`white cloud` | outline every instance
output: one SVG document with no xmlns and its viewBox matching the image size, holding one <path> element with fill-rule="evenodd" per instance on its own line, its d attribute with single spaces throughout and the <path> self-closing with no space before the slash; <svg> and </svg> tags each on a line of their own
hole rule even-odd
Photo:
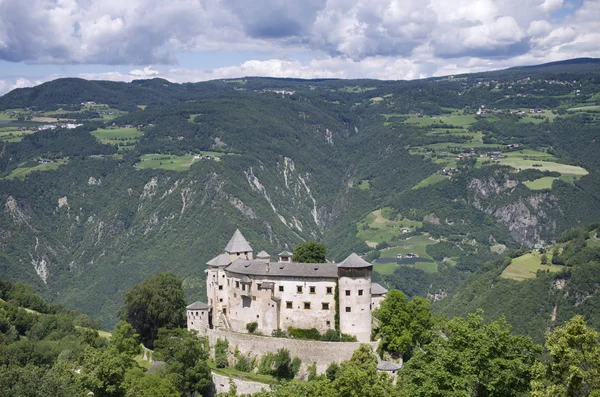
<svg viewBox="0 0 600 397">
<path fill-rule="evenodd" d="M 363 77 L 401 79 L 470 71 L 476 71 L 583 56 L 600 56 L 598 43 L 600 1 L 586 0 L 579 6 L 559 0 L 258 0 L 252 2 L 233 0 L 0 0 L 0 60 L 38 63 L 132 65 L 129 73 L 112 72 L 108 66 L 105 73 L 81 73 L 81 77 L 125 81 L 142 78 L 162 77 L 180 82 L 250 75 L 281 77 Z M 225 67 L 208 70 L 188 62 L 176 67 L 163 65 L 177 65 L 177 54 L 189 52 L 240 52 L 262 52 L 261 60 L 248 60 Z M 4 79 L 0 91 L 16 85 L 16 79 Z M 298 51 L 314 59 L 301 62 L 293 58 Z"/>
</svg>

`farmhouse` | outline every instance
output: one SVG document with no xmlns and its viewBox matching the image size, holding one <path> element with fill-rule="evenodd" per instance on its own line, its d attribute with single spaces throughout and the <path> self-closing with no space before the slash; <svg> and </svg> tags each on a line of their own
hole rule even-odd
<svg viewBox="0 0 600 397">
<path fill-rule="evenodd" d="M 269 335 L 275 330 L 285 330 L 289 328 L 315 328 L 322 333 L 335 328 L 336 311 L 339 306 L 339 329 L 342 333 L 355 336 L 359 342 L 369 342 L 371 333 L 372 311 L 384 298 L 388 290 L 371 281 L 372 265 L 353 253 L 341 263 L 302 263 L 292 262 L 292 253 L 285 251 L 279 254 L 276 261 L 271 261 L 271 256 L 263 250 L 254 258 L 252 247 L 237 229 L 223 253 L 207 262 L 207 303 L 195 302 L 187 307 L 187 327 L 203 333 L 214 328 L 246 333 L 248 324 L 256 323 L 256 331 Z"/>
</svg>

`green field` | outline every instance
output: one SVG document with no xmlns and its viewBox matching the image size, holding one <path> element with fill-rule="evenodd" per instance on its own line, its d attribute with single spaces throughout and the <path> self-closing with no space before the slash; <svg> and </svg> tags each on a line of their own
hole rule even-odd
<svg viewBox="0 0 600 397">
<path fill-rule="evenodd" d="M 530 189 L 533 190 L 540 190 L 551 189 L 552 187 L 552 183 L 559 178 L 555 177 L 543 177 L 532 181 L 527 181 L 523 183 Z"/>
<path fill-rule="evenodd" d="M 528 113 L 520 118 L 519 122 L 525 123 L 526 122 L 537 124 L 541 123 L 547 119 L 552 122 L 557 116 L 550 110 L 543 110 L 542 113 L 533 113 L 535 114 Z M 527 109 L 522 109 L 527 112 Z"/>
<path fill-rule="evenodd" d="M 35 131 L 30 130 L 22 131 L 17 127 L 2 127 L 0 130 L 0 142 L 7 142 L 5 143 L 14 142 L 20 142 L 24 136 L 29 134 L 33 134 Z"/>
<path fill-rule="evenodd" d="M 180 156 L 173 155 L 153 154 L 148 154 L 142 155 L 139 162 L 135 164 L 136 169 L 162 169 L 174 171 L 187 171 L 194 162 L 203 161 L 199 156 L 212 156 L 215 161 L 220 161 L 220 157 L 226 154 L 219 152 L 203 152 L 200 154 L 188 154 Z"/>
<path fill-rule="evenodd" d="M 537 270 L 548 270 L 552 272 L 556 272 L 560 271 L 565 267 L 551 264 L 552 256 L 551 254 L 546 254 L 548 261 L 548 265 L 541 265 L 541 254 L 537 252 L 533 252 L 513 259 L 510 265 L 505 268 L 500 277 L 520 281 L 531 278 L 535 278 Z"/>
<path fill-rule="evenodd" d="M 593 112 L 600 111 L 600 105 L 590 105 L 592 106 L 575 107 L 567 109 L 567 111 L 572 112 L 580 112 L 591 111 Z"/>
<path fill-rule="evenodd" d="M 188 122 L 193 123 L 195 123 L 194 120 L 197 116 L 202 116 L 202 114 L 191 114 L 188 119 Z"/>
<path fill-rule="evenodd" d="M 365 179 L 361 181 L 361 183 L 356 186 L 361 190 L 369 190 L 370 188 L 370 181 L 367 179 Z"/>
<path fill-rule="evenodd" d="M 143 132 L 138 130 L 135 128 L 110 128 L 106 129 L 99 129 L 92 132 L 91 134 L 97 138 L 102 144 L 118 145 L 119 150 L 123 150 L 132 149 L 138 141 L 139 137 L 143 136 Z"/>
<path fill-rule="evenodd" d="M 381 251 L 381 258 L 393 258 L 399 253 L 403 254 L 412 253 L 419 255 L 419 257 L 423 258 L 432 259 L 426 252 L 426 246 L 436 244 L 438 241 L 432 239 L 425 235 L 416 236 L 410 237 L 408 239 L 399 241 L 393 248 L 387 249 Z"/>
<path fill-rule="evenodd" d="M 475 115 L 470 114 L 466 115 L 460 115 L 438 116 L 434 116 L 412 117 L 406 120 L 405 123 L 414 124 L 421 126 L 430 126 L 436 124 L 448 124 L 453 125 L 459 127 L 466 127 L 472 124 L 476 121 Z"/>
<path fill-rule="evenodd" d="M 60 165 L 68 163 L 68 159 L 58 159 L 53 162 L 45 164 L 38 164 L 34 166 L 28 167 L 24 163 L 20 164 L 18 168 L 14 169 L 11 174 L 2 179 L 12 179 L 16 178 L 23 179 L 30 173 L 36 171 L 48 171 L 57 169 Z"/>
<path fill-rule="evenodd" d="M 550 154 L 545 152 L 528 149 L 521 149 L 523 150 L 504 152 L 503 155 L 506 158 L 511 158 L 534 159 L 543 159 L 549 161 L 556 160 L 556 157 Z"/>
<path fill-rule="evenodd" d="M 449 179 L 449 176 L 443 175 L 436 173 L 435 173 L 426 178 L 413 187 L 412 189 L 417 189 L 421 188 Z"/>
<path fill-rule="evenodd" d="M 138 130 L 135 128 L 110 128 L 106 129 L 98 129 L 90 133 L 101 141 L 106 140 L 114 140 L 123 139 L 138 138 L 142 136 L 143 132 Z"/>
<path fill-rule="evenodd" d="M 554 162 L 538 160 L 531 160 L 513 157 L 508 157 L 506 158 L 502 158 L 498 160 L 498 164 L 510 166 L 516 169 L 537 169 L 541 171 L 547 171 L 558 172 L 564 175 L 587 175 L 589 172 L 581 167 L 570 165 L 562 164 Z"/>
<path fill-rule="evenodd" d="M 358 229 L 357 237 L 373 247 L 379 243 L 385 241 L 390 242 L 394 236 L 398 236 L 402 234 L 401 228 L 406 227 L 412 230 L 422 226 L 422 222 L 410 220 L 406 218 L 398 219 L 390 219 L 392 210 L 387 207 L 374 211 L 356 225 Z"/>
</svg>

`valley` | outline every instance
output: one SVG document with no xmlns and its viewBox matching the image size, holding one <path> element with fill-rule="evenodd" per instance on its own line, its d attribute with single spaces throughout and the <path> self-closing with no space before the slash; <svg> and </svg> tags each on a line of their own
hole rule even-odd
<svg viewBox="0 0 600 397">
<path fill-rule="evenodd" d="M 495 276 L 503 283 L 527 283 L 564 273 L 561 264 L 542 265 L 538 249 L 549 249 L 563 232 L 600 220 L 600 185 L 597 135 L 600 76 L 595 62 L 558 65 L 410 81 L 269 79 L 218 80 L 182 86 L 159 79 L 110 84 L 76 79 L 64 79 L 14 91 L 0 98 L 0 269 L 4 278 L 32 283 L 44 297 L 97 316 L 106 330 L 113 327 L 124 290 L 156 272 L 169 270 L 181 277 L 189 302 L 205 295 L 204 268 L 238 226 L 261 249 L 276 253 L 308 240 L 322 241 L 328 248 L 327 259 L 337 261 L 354 251 L 373 263 L 376 281 L 389 288 L 399 288 L 408 295 L 430 297 L 436 310 L 449 314 L 457 297 L 488 263 L 501 263 L 505 256 L 524 249 Z"/>
</svg>

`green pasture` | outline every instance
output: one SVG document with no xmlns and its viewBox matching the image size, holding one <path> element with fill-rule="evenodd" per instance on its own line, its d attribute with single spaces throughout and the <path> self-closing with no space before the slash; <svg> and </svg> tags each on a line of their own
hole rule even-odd
<svg viewBox="0 0 600 397">
<path fill-rule="evenodd" d="M 582 112 L 591 111 L 593 112 L 600 111 L 600 105 L 591 105 L 589 106 L 575 107 L 567 109 L 568 112 Z"/>
<path fill-rule="evenodd" d="M 418 255 L 422 258 L 432 259 L 426 252 L 426 247 L 437 243 L 437 241 L 432 239 L 425 235 L 416 236 L 410 237 L 408 239 L 399 241 L 394 247 L 387 249 L 381 251 L 381 258 L 393 258 L 399 253 L 404 255 L 408 253 L 414 253 Z"/>
<path fill-rule="evenodd" d="M 4 127 L 0 129 L 0 142 L 20 142 L 24 136 L 30 134 L 32 134 L 36 131 L 28 130 L 22 131 L 17 127 Z"/>
<path fill-rule="evenodd" d="M 537 124 L 541 123 L 547 119 L 551 122 L 558 116 L 550 110 L 543 110 L 542 113 L 528 113 L 520 118 L 519 122 L 523 123 L 527 122 Z M 522 110 L 528 112 L 527 108 Z"/>
<path fill-rule="evenodd" d="M 447 124 L 459 127 L 467 127 L 472 124 L 476 121 L 475 116 L 471 114 L 463 115 L 457 115 L 439 116 L 432 116 L 412 117 L 406 120 L 405 123 L 410 124 L 415 124 L 421 126 L 430 126 L 434 124 Z"/>
<path fill-rule="evenodd" d="M 139 137 L 143 136 L 143 132 L 138 130 L 135 128 L 109 128 L 107 129 L 99 129 L 92 132 L 91 134 L 97 138 L 102 144 L 118 145 L 119 151 L 132 149 L 137 142 Z"/>
<path fill-rule="evenodd" d="M 202 116 L 202 114 L 191 114 L 188 119 L 188 122 L 193 123 L 195 123 L 194 120 L 197 116 Z"/>
<path fill-rule="evenodd" d="M 420 182 L 411 189 L 417 189 L 421 188 L 449 179 L 449 176 L 443 175 L 436 173 L 434 173 Z"/>
<path fill-rule="evenodd" d="M 550 154 L 545 152 L 528 149 L 521 149 L 523 150 L 504 152 L 503 157 L 507 158 L 542 159 L 546 160 L 551 161 L 556 159 L 556 157 Z"/>
<path fill-rule="evenodd" d="M 559 178 L 556 177 L 544 177 L 531 181 L 527 181 L 523 183 L 531 190 L 540 190 L 551 189 L 552 187 L 552 183 Z"/>
<path fill-rule="evenodd" d="M 58 159 L 50 163 L 42 164 L 38 164 L 27 168 L 26 163 L 22 163 L 7 176 L 2 179 L 15 179 L 13 178 L 23 179 L 30 173 L 36 171 L 48 171 L 57 169 L 60 165 L 68 163 L 68 158 Z"/>
<path fill-rule="evenodd" d="M 369 190 L 370 188 L 370 181 L 367 179 L 365 179 L 361 181 L 361 183 L 356 186 L 361 190 Z"/>
<path fill-rule="evenodd" d="M 123 139 L 138 138 L 142 136 L 143 132 L 138 130 L 135 128 L 110 128 L 106 129 L 100 129 L 96 130 L 91 133 L 93 135 L 97 138 L 101 140 L 110 140 Z"/>
<path fill-rule="evenodd" d="M 10 117 L 10 112 L 0 112 L 0 120 L 16 120 L 16 118 L 12 117 Z"/>
<path fill-rule="evenodd" d="M 392 210 L 388 206 L 371 213 L 357 224 L 358 233 L 356 237 L 372 245 L 375 245 L 384 241 L 390 242 L 394 236 L 398 236 L 402 234 L 401 228 L 406 227 L 412 230 L 422 226 L 422 222 L 414 221 L 406 218 L 398 219 L 390 219 Z"/>
<path fill-rule="evenodd" d="M 416 268 L 428 273 L 434 273 L 438 271 L 438 267 L 436 262 L 417 262 L 413 265 L 405 264 L 400 264 L 394 262 L 390 263 L 375 263 L 373 266 L 374 271 L 381 275 L 390 275 L 394 273 L 396 269 L 403 266 L 408 267 Z"/>
<path fill-rule="evenodd" d="M 510 166 L 516 169 L 537 169 L 541 171 L 545 171 L 558 172 L 564 175 L 576 175 L 583 176 L 589 173 L 581 167 L 548 161 L 523 159 L 514 157 L 509 157 L 507 158 L 502 158 L 497 161 L 498 164 Z"/>
<path fill-rule="evenodd" d="M 563 269 L 563 266 L 553 265 L 551 264 L 552 256 L 551 254 L 546 254 L 548 261 L 548 265 L 541 265 L 541 254 L 538 252 L 531 253 L 512 259 L 510 265 L 505 268 L 500 277 L 520 281 L 531 278 L 535 278 L 537 270 L 548 270 L 552 272 L 557 272 Z"/>
<path fill-rule="evenodd" d="M 178 155 L 150 154 L 141 155 L 140 162 L 135 164 L 136 169 L 162 169 L 174 171 L 187 171 L 194 162 L 203 161 L 207 161 L 200 158 L 194 158 L 198 156 L 213 156 L 214 161 L 220 161 L 220 157 L 226 154 L 219 152 L 203 152 L 200 154 L 189 154 L 177 156 Z"/>
</svg>

